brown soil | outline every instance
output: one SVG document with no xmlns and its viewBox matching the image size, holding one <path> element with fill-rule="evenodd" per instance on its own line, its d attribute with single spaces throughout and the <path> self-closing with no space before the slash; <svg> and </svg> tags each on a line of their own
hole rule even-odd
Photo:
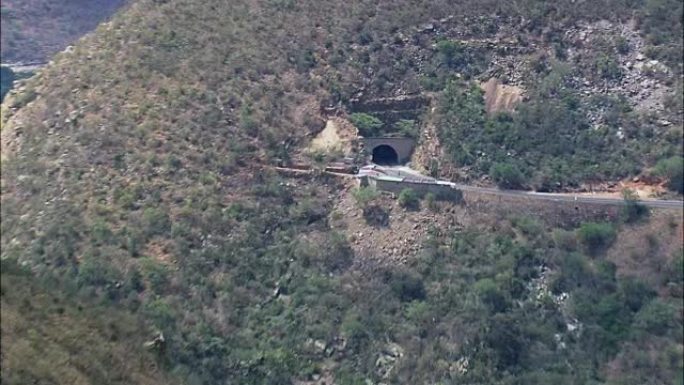
<svg viewBox="0 0 684 385">
<path fill-rule="evenodd" d="M 327 153 L 336 151 L 340 151 L 346 155 L 352 153 L 352 142 L 357 136 L 357 130 L 351 123 L 344 119 L 339 117 L 332 117 L 326 121 L 325 127 L 312 141 L 308 151 L 312 152 L 321 151 Z"/>
<path fill-rule="evenodd" d="M 503 111 L 508 112 L 513 111 L 517 104 L 521 102 L 523 98 L 524 90 L 518 87 L 509 85 L 505 85 L 495 78 L 490 78 L 487 82 L 480 85 L 485 93 L 485 99 L 486 111 L 490 114 Z"/>
<path fill-rule="evenodd" d="M 583 186 L 590 191 L 576 193 L 579 195 L 588 195 L 597 196 L 618 198 L 622 197 L 622 192 L 626 189 L 631 190 L 637 194 L 639 198 L 655 198 L 660 197 L 667 193 L 667 190 L 663 182 L 658 181 L 653 183 L 642 181 L 620 181 L 622 182 L 612 184 L 604 183 L 597 185 Z"/>
</svg>

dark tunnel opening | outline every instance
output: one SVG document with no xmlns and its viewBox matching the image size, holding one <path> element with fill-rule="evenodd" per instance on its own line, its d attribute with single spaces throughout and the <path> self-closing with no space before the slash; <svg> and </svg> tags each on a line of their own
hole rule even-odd
<svg viewBox="0 0 684 385">
<path fill-rule="evenodd" d="M 372 162 L 379 165 L 397 165 L 399 162 L 398 154 L 391 146 L 387 145 L 379 145 L 373 149 L 372 154 Z"/>
</svg>

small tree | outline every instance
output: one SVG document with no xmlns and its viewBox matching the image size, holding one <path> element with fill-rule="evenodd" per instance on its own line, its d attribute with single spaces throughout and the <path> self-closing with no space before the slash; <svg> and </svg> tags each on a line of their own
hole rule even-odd
<svg viewBox="0 0 684 385">
<path fill-rule="evenodd" d="M 410 209 L 415 210 L 419 208 L 420 202 L 418 196 L 414 190 L 409 188 L 406 188 L 401 191 L 398 198 L 399 204 L 406 209 Z"/>
<path fill-rule="evenodd" d="M 578 230 L 578 238 L 590 254 L 594 255 L 610 246 L 613 242 L 615 240 L 616 232 L 613 226 L 608 223 L 584 223 Z"/>
<path fill-rule="evenodd" d="M 443 63 L 447 65 L 448 67 L 453 68 L 457 67 L 465 63 L 466 59 L 464 52 L 464 47 L 459 43 L 454 41 L 446 40 L 442 40 L 437 43 L 436 47 L 441 57 Z"/>
<path fill-rule="evenodd" d="M 680 156 L 676 156 L 659 161 L 656 166 L 655 169 L 656 174 L 667 179 L 668 181 L 668 188 L 679 193 L 684 193 L 684 159 Z"/>
</svg>

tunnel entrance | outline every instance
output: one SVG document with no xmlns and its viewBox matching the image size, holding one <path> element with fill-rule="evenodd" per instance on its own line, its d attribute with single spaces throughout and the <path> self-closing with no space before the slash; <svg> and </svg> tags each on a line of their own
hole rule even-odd
<svg viewBox="0 0 684 385">
<path fill-rule="evenodd" d="M 372 162 L 379 165 L 397 165 L 399 162 L 399 158 L 397 153 L 391 146 L 387 145 L 379 145 L 373 149 L 372 154 Z"/>
</svg>

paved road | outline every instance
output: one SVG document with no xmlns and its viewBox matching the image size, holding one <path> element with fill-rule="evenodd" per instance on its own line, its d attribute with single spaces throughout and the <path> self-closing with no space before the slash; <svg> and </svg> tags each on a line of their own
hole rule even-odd
<svg viewBox="0 0 684 385">
<path fill-rule="evenodd" d="M 622 205 L 626 202 L 621 198 L 615 198 L 585 195 L 579 195 L 563 193 L 544 193 L 528 191 L 512 190 L 504 190 L 493 188 L 478 187 L 459 184 L 454 184 L 455 187 L 464 191 L 468 191 L 503 196 L 520 197 L 557 202 L 570 202 L 586 204 Z M 643 199 L 638 202 L 650 208 L 675 209 L 684 210 L 684 201 L 678 200 L 669 200 Z M 404 166 L 382 167 L 382 169 L 389 175 L 426 180 L 434 180 L 436 179 L 421 175 L 414 170 Z"/>
</svg>

